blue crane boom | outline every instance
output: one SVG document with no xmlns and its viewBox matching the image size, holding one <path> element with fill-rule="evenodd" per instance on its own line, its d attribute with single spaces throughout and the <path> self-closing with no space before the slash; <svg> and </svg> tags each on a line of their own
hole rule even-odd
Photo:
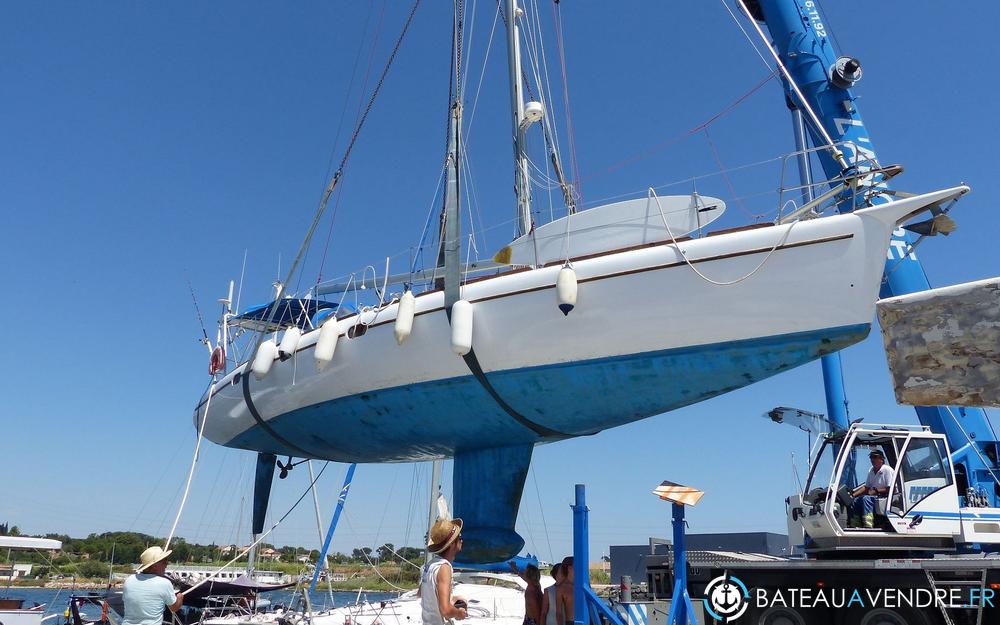
<svg viewBox="0 0 1000 625">
<path fill-rule="evenodd" d="M 824 23 L 818 2 L 811 0 L 745 0 L 745 5 L 755 19 L 766 24 L 776 53 L 795 85 L 784 80 L 786 96 L 793 105 L 813 111 L 816 120 L 806 117 L 810 137 L 817 148 L 827 145 L 829 136 L 836 145 L 816 153 L 828 179 L 840 179 L 853 172 L 845 171 L 844 165 L 861 172 L 879 168 L 873 142 L 861 115 L 851 88 L 860 76 L 860 64 L 853 58 L 836 56 L 828 24 Z M 992 506 L 1000 506 L 1000 487 L 995 476 L 999 474 L 997 437 L 986 412 L 982 409 L 944 406 L 915 407 L 919 421 L 936 432 L 945 434 L 953 451 L 952 458 L 961 493 L 966 485 L 987 494 Z M 920 261 L 912 249 L 917 236 L 899 227 L 894 234 L 886 262 L 881 297 L 897 296 L 929 289 L 930 285 Z M 890 202 L 889 186 L 885 176 L 875 175 L 862 180 L 863 192 L 841 194 L 837 210 L 848 212 L 860 207 Z"/>
</svg>

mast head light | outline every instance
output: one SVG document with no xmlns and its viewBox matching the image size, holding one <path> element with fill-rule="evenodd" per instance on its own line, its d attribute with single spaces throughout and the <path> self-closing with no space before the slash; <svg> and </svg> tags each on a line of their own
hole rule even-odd
<svg viewBox="0 0 1000 625">
<path fill-rule="evenodd" d="M 530 124 L 540 121 L 544 115 L 544 108 L 541 102 L 535 101 L 530 101 L 525 106 L 523 119 L 525 123 Z"/>
</svg>

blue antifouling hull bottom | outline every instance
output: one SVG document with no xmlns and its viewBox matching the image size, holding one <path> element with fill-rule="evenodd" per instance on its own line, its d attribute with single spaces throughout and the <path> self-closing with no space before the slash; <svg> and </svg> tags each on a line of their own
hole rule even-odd
<svg viewBox="0 0 1000 625">
<path fill-rule="evenodd" d="M 522 416 L 562 435 L 544 439 L 508 415 L 472 375 L 371 391 L 315 404 L 267 419 L 270 429 L 316 458 L 348 462 L 420 461 L 471 450 L 544 442 L 589 434 L 689 405 L 745 386 L 803 364 L 862 340 L 870 332 L 870 323 L 838 328 L 653 352 L 489 373 L 488 377 L 498 394 Z M 299 456 L 303 453 L 285 447 L 257 425 L 231 440 L 226 446 Z"/>
</svg>

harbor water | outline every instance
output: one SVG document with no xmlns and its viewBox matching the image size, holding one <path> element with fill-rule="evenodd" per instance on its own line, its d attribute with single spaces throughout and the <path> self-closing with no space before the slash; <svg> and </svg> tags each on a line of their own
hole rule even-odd
<svg viewBox="0 0 1000 625">
<path fill-rule="evenodd" d="M 62 615 L 67 608 L 69 597 L 74 594 L 83 595 L 103 592 L 94 590 L 84 590 L 11 587 L 12 588 L 0 590 L 0 597 L 25 600 L 24 607 L 29 608 L 34 605 L 43 605 L 46 615 L 55 614 Z M 291 605 L 296 598 L 296 594 L 289 589 L 260 594 L 262 598 L 268 598 L 273 604 Z M 314 610 L 321 610 L 330 607 L 330 593 L 319 587 L 311 596 Z M 338 607 L 354 603 L 360 597 L 357 591 L 349 592 L 336 591 L 332 593 L 334 606 Z M 394 598 L 399 595 L 395 593 L 361 591 L 361 599 L 375 602 Z M 81 611 L 86 617 L 95 618 L 100 616 L 100 606 L 84 605 Z M 64 622 L 61 617 L 45 620 L 46 625 L 53 625 Z"/>
</svg>

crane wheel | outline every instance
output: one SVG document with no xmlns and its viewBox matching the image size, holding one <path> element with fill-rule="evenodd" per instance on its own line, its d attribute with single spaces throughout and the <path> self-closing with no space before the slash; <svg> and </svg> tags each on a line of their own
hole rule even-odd
<svg viewBox="0 0 1000 625">
<path fill-rule="evenodd" d="M 862 614 L 859 620 L 857 621 L 858 625 L 931 625 L 931 622 L 924 612 L 916 609 L 902 608 L 898 609 L 876 608 Z"/>
<path fill-rule="evenodd" d="M 807 621 L 799 611 L 793 608 L 783 607 L 770 607 L 762 612 L 757 621 L 757 625 L 807 625 Z"/>
</svg>

